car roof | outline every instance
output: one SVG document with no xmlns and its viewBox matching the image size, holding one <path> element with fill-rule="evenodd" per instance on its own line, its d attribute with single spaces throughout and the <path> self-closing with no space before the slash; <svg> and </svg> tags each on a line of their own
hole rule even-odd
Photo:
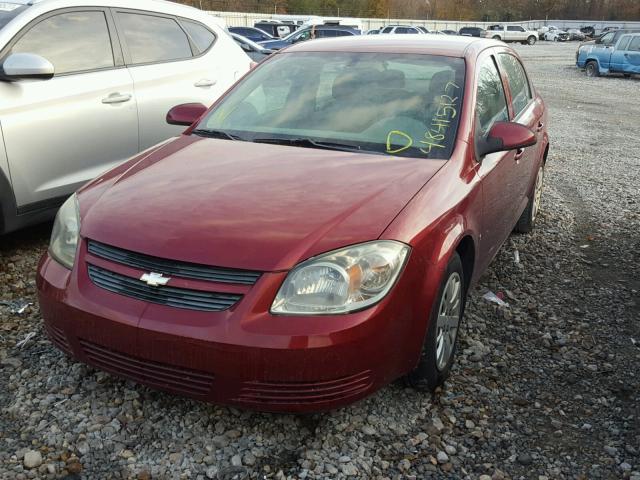
<svg viewBox="0 0 640 480">
<path fill-rule="evenodd" d="M 502 42 L 490 39 L 484 39 L 473 37 L 459 37 L 449 36 L 409 34 L 410 35 L 386 36 L 362 36 L 322 39 L 295 44 L 286 50 L 286 52 L 325 52 L 329 51 L 342 52 L 356 52 L 369 53 L 376 52 L 399 53 L 415 53 L 430 54 L 457 57 L 464 57 L 472 49 L 478 52 L 492 46 L 505 46 Z"/>
<path fill-rule="evenodd" d="M 158 8 L 175 10 L 177 11 L 187 9 L 191 11 L 195 10 L 202 11 L 190 6 L 166 0 L 137 0 L 134 2 L 128 2 L 128 8 L 145 10 L 143 9 Z M 94 1 L 72 0 L 7 0 L 13 3 L 18 3 L 32 5 L 37 5 L 60 4 L 66 6 L 93 6 L 96 2 Z M 97 2 L 107 7 L 113 5 L 120 6 L 123 2 L 115 0 L 104 0 L 100 2 Z"/>
</svg>

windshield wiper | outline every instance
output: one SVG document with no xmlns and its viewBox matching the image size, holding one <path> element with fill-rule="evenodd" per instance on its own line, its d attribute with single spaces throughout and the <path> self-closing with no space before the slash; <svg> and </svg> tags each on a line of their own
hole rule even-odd
<svg viewBox="0 0 640 480">
<path fill-rule="evenodd" d="M 245 140 L 241 137 L 223 130 L 201 129 L 196 129 L 192 131 L 193 134 L 204 137 L 213 138 L 233 140 L 243 141 Z"/>
<path fill-rule="evenodd" d="M 255 143 L 261 143 L 292 146 L 307 148 L 316 148 L 330 150 L 349 152 L 382 154 L 379 151 L 367 150 L 361 148 L 360 146 L 340 143 L 319 141 L 314 140 L 307 138 L 256 138 L 252 140 Z"/>
</svg>

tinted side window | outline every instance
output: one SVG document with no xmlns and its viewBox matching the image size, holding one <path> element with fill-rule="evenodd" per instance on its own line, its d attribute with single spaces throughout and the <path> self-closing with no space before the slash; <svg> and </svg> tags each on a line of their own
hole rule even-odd
<svg viewBox="0 0 640 480">
<path fill-rule="evenodd" d="M 519 60 L 510 54 L 503 53 L 498 56 L 501 67 L 505 72 L 508 80 L 512 96 L 514 111 L 516 116 L 525 109 L 532 97 L 525 71 Z"/>
<path fill-rule="evenodd" d="M 203 25 L 195 22 L 182 19 L 179 21 L 195 45 L 197 50 L 197 54 L 200 54 L 208 50 L 214 42 L 216 38 L 214 34 Z"/>
<path fill-rule="evenodd" d="M 114 66 L 114 60 L 111 42 L 106 19 L 104 13 L 99 11 L 87 11 L 64 13 L 50 17 L 36 24 L 23 36 L 16 43 L 11 49 L 11 53 L 31 53 L 39 55 L 47 59 L 54 65 L 56 74 L 74 73 L 112 67 Z"/>
<path fill-rule="evenodd" d="M 493 124 L 499 121 L 508 121 L 508 109 L 504 89 L 497 69 L 493 59 L 490 58 L 484 62 L 480 70 L 478 80 L 478 88 L 476 104 L 476 139 L 485 138 Z"/>
<path fill-rule="evenodd" d="M 633 37 L 633 40 L 632 40 L 628 49 L 628 50 L 633 51 L 640 51 L 640 36 Z"/>
<path fill-rule="evenodd" d="M 187 36 L 174 19 L 149 15 L 118 12 L 118 19 L 126 40 L 132 63 L 138 64 L 168 61 L 189 58 L 193 56 Z"/>
<path fill-rule="evenodd" d="M 335 31 L 335 36 L 339 37 L 342 36 L 351 36 L 352 34 L 351 32 L 339 30 L 337 31 Z"/>
<path fill-rule="evenodd" d="M 385 27 L 382 31 L 382 33 L 390 33 L 393 29 L 393 27 Z"/>
</svg>

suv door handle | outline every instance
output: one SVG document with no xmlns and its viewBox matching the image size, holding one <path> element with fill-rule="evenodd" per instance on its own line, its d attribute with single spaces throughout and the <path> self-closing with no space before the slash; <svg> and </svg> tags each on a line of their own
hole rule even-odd
<svg viewBox="0 0 640 480">
<path fill-rule="evenodd" d="M 102 103 L 105 104 L 112 104 L 123 103 L 128 101 L 132 99 L 132 95 L 130 94 L 113 93 L 108 96 L 102 99 Z"/>
<path fill-rule="evenodd" d="M 201 79 L 201 80 L 195 83 L 194 86 L 200 88 L 205 88 L 213 86 L 217 83 L 217 81 L 208 79 Z"/>
</svg>

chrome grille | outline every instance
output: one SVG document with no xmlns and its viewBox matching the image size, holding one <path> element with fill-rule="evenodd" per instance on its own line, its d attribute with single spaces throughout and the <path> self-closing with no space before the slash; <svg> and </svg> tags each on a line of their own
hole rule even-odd
<svg viewBox="0 0 640 480">
<path fill-rule="evenodd" d="M 220 311 L 227 310 L 241 299 L 242 295 L 225 293 L 220 293 L 172 287 L 165 286 L 161 287 L 150 287 L 146 282 L 101 268 L 94 265 L 88 264 L 88 274 L 93 283 L 106 290 L 148 302 L 184 309 L 202 311 Z"/>
<path fill-rule="evenodd" d="M 231 283 L 251 285 L 255 284 L 262 272 L 221 268 L 192 263 L 160 258 L 134 252 L 103 244 L 89 239 L 88 250 L 92 255 L 135 268 L 177 277 L 223 283 Z"/>
</svg>

